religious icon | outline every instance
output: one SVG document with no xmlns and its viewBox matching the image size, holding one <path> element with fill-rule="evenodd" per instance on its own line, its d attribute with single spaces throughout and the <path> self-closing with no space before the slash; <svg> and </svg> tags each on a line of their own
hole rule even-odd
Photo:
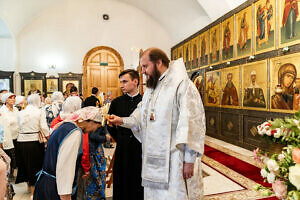
<svg viewBox="0 0 300 200">
<path fill-rule="evenodd" d="M 255 49 L 256 53 L 264 52 L 267 51 L 271 50 L 275 48 L 275 21 L 276 17 L 275 13 L 276 4 L 275 0 L 260 0 L 255 3 L 255 13 L 254 18 L 255 16 Z"/>
<path fill-rule="evenodd" d="M 280 15 L 279 22 L 280 29 L 279 32 L 279 39 L 280 45 L 278 46 L 282 47 L 299 43 L 300 37 L 300 33 L 299 35 L 300 30 L 299 5 L 300 0 L 281 0 L 279 4 L 280 8 L 278 9 L 280 10 L 279 17 Z"/>
<path fill-rule="evenodd" d="M 187 70 L 190 70 L 190 45 L 191 47 L 190 43 L 191 45 L 190 41 L 184 44 L 184 52 L 183 57 L 185 65 Z"/>
<path fill-rule="evenodd" d="M 210 63 L 213 64 L 218 63 L 220 60 L 220 55 L 219 57 L 220 49 L 220 26 L 219 24 L 210 29 Z"/>
<path fill-rule="evenodd" d="M 179 46 L 177 49 L 177 58 L 183 58 L 183 46 Z"/>
<path fill-rule="evenodd" d="M 220 92 L 220 71 L 218 70 L 216 71 L 214 71 L 206 72 L 205 93 L 205 105 L 210 106 L 219 106 Z"/>
<path fill-rule="evenodd" d="M 297 72 L 299 72 L 300 68 L 300 55 L 299 53 L 293 54 L 285 56 L 275 58 L 271 59 L 271 85 L 270 91 L 271 99 L 270 97 L 271 103 L 271 109 L 290 111 L 290 112 L 294 111 L 299 110 L 300 98 L 299 89 L 300 91 L 300 80 L 297 76 Z"/>
<path fill-rule="evenodd" d="M 199 50 L 200 56 L 199 54 L 200 58 L 200 67 L 202 67 L 208 65 L 209 58 L 208 60 L 209 54 L 209 31 L 205 31 L 204 33 L 200 34 L 199 39 L 199 46 L 200 46 Z"/>
<path fill-rule="evenodd" d="M 65 92 L 68 96 L 70 94 L 70 90 L 72 86 L 73 86 L 77 87 L 78 91 L 80 91 L 79 86 L 79 81 L 77 80 L 63 80 L 62 85 L 64 86 L 61 88 L 65 89 L 64 94 Z"/>
<path fill-rule="evenodd" d="M 236 33 L 237 43 L 237 57 L 243 57 L 251 55 L 252 45 L 252 41 L 251 43 L 252 37 L 252 7 L 250 6 L 248 7 L 236 14 L 236 25 L 237 29 Z"/>
<path fill-rule="evenodd" d="M 192 60 L 192 66 L 191 64 L 192 69 L 196 69 L 198 66 L 198 48 L 199 48 L 198 44 L 199 46 L 198 41 L 198 37 L 197 37 L 193 39 L 192 38 L 191 45 L 191 58 L 192 56 L 191 62 Z"/>
<path fill-rule="evenodd" d="M 222 68 L 221 75 L 221 84 L 222 92 L 221 105 L 223 106 L 227 106 L 234 107 L 239 106 L 239 79 L 240 81 L 239 72 L 239 66 L 234 66 L 236 67 L 231 67 L 223 69 Z"/>
<path fill-rule="evenodd" d="M 176 48 L 172 50 L 172 60 L 176 60 L 177 58 L 177 48 Z"/>
<path fill-rule="evenodd" d="M 262 61 L 246 64 L 242 66 L 242 89 L 243 103 L 242 101 L 243 108 L 250 109 L 266 109 L 267 107 L 267 100 L 266 96 L 267 92 L 267 60 L 263 60 L 265 61 Z"/>
<path fill-rule="evenodd" d="M 24 86 L 25 96 L 26 96 L 36 93 L 41 93 L 43 90 L 43 80 L 24 80 Z"/>
<path fill-rule="evenodd" d="M 48 78 L 46 83 L 47 85 L 47 92 L 53 92 L 58 91 L 58 79 L 54 78 Z"/>
<path fill-rule="evenodd" d="M 233 54 L 234 36 L 234 18 L 233 16 L 229 18 L 222 22 L 222 44 L 222 59 L 223 61 L 228 60 L 233 58 Z"/>
<path fill-rule="evenodd" d="M 193 78 L 193 80 L 192 80 L 196 87 L 200 95 L 202 100 L 203 100 L 204 96 L 204 73 L 205 69 L 200 69 L 197 73 Z"/>
<path fill-rule="evenodd" d="M 4 90 L 4 89 L 9 91 L 10 89 L 10 80 L 8 79 L 0 79 L 0 90 Z"/>
</svg>

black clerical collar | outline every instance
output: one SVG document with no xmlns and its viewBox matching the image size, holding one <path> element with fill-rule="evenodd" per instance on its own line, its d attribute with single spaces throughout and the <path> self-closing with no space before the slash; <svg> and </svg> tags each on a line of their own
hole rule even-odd
<svg viewBox="0 0 300 200">
<path fill-rule="evenodd" d="M 128 96 L 132 98 L 133 98 L 139 95 L 139 92 L 135 93 L 137 94 L 131 96 L 131 95 L 127 93 Z"/>
</svg>

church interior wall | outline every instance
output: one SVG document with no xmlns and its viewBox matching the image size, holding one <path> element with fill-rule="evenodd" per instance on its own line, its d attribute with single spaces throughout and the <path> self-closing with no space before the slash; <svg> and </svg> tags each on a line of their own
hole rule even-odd
<svg viewBox="0 0 300 200">
<path fill-rule="evenodd" d="M 0 38 L 0 66 L 5 66 L 6 66 L 5 68 L 3 67 L 3 69 L 1 70 L 14 71 L 15 69 L 14 59 L 15 57 L 15 51 L 14 40 L 11 38 Z"/>
<path fill-rule="evenodd" d="M 66 0 L 48 8 L 41 13 L 33 20 L 25 25 L 15 38 L 17 56 L 1 54 L 4 58 L 0 66 L 0 70 L 5 71 L 9 69 L 16 70 L 15 75 L 15 92 L 20 95 L 20 72 L 29 72 L 33 71 L 43 73 L 51 71 L 50 66 L 55 66 L 56 73 L 66 73 L 70 72 L 77 73 L 82 73 L 82 65 L 85 54 L 91 49 L 97 46 L 109 46 L 119 52 L 124 62 L 124 68 L 136 68 L 138 64 L 138 60 L 139 48 L 147 48 L 151 46 L 160 46 L 164 51 L 169 52 L 172 44 L 171 36 L 161 25 L 150 16 L 141 10 L 128 4 L 117 1 L 101 0 L 82 1 L 78 0 Z M 109 14 L 110 19 L 106 21 L 102 19 L 102 14 Z M 8 44 L 5 47 L 14 48 L 10 46 L 11 41 L 4 41 Z M 8 48 L 3 47 L 0 51 L 3 51 Z"/>
<path fill-rule="evenodd" d="M 269 119 L 280 117 L 291 116 L 300 109 L 296 99 L 299 94 L 300 48 L 300 38 L 297 31 L 300 27 L 300 17 L 289 18 L 289 10 L 291 6 L 285 4 L 289 1 L 271 0 L 249 0 L 171 48 L 172 59 L 183 57 L 186 67 L 200 94 L 205 107 L 206 117 L 207 134 L 214 137 L 251 150 L 258 147 L 272 152 L 277 146 L 267 142 L 258 135 L 257 126 Z M 291 82 L 287 82 L 286 76 L 287 72 L 291 77 Z M 289 20 L 293 20 L 290 27 L 284 23 Z M 298 8 L 299 4 L 295 2 L 293 6 Z M 210 36 L 204 37 L 207 32 Z"/>
</svg>

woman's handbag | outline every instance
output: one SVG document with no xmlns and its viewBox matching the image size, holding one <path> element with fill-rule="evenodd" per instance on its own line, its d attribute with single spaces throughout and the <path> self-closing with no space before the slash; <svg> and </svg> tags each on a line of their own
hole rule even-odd
<svg viewBox="0 0 300 200">
<path fill-rule="evenodd" d="M 47 143 L 48 139 L 47 138 L 42 131 L 39 131 L 38 136 L 39 142 L 42 143 Z"/>
</svg>

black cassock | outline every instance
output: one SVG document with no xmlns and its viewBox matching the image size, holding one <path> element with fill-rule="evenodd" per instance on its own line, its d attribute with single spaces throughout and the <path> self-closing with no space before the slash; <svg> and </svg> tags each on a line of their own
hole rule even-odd
<svg viewBox="0 0 300 200">
<path fill-rule="evenodd" d="M 113 200 L 143 200 L 143 188 L 141 185 L 142 153 L 141 143 L 135 138 L 131 130 L 126 128 L 120 127 L 108 127 L 108 131 L 117 143 L 116 147 L 114 164 L 113 169 Z M 142 100 L 142 96 L 139 94 L 134 97 L 127 96 L 129 95 L 124 95 L 113 100 L 109 110 L 109 114 L 114 114 L 121 117 L 128 117 L 134 111 L 138 104 Z"/>
</svg>

